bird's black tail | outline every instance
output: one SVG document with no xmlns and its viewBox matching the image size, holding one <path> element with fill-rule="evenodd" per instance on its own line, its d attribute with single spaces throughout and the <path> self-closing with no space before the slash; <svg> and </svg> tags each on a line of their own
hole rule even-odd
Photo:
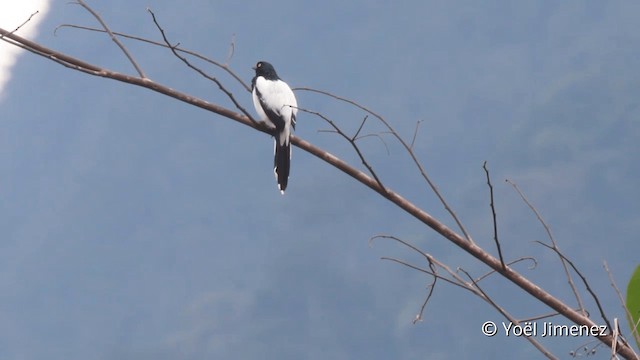
<svg viewBox="0 0 640 360">
<path fill-rule="evenodd" d="M 275 145 L 274 167 L 274 171 L 277 181 L 279 190 L 283 195 L 287 186 L 290 169 L 291 150 L 289 141 L 285 141 L 283 145 L 280 145 L 278 140 L 276 138 Z"/>
</svg>

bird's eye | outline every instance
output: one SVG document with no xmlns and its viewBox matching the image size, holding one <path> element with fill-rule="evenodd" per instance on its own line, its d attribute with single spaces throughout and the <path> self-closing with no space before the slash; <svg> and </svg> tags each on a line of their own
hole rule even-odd
<svg viewBox="0 0 640 360">
<path fill-rule="evenodd" d="M 258 62 L 256 66 L 259 67 L 261 67 L 262 66 L 262 62 Z"/>
</svg>

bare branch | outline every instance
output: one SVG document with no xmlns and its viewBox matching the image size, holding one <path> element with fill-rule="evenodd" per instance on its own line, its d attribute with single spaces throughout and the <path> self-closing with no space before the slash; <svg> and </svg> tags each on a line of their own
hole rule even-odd
<svg viewBox="0 0 640 360">
<path fill-rule="evenodd" d="M 411 244 L 397 237 L 385 235 L 378 235 L 369 239 L 369 245 L 374 239 L 381 238 L 394 240 L 408 247 L 422 255 L 428 262 L 430 270 L 422 269 L 403 261 L 392 258 L 383 257 L 380 259 L 394 261 L 414 269 L 416 268 L 423 272 L 433 276 L 433 281 L 427 286 L 428 290 L 428 293 L 424 300 L 418 313 L 412 322 L 415 326 L 416 322 L 422 321 L 425 308 L 432 296 L 438 279 L 442 279 L 447 282 L 454 285 L 466 288 L 463 284 L 459 284 L 449 279 L 438 274 L 435 259 L 430 255 L 420 250 Z"/>
<path fill-rule="evenodd" d="M 546 223 L 540 214 L 527 198 L 517 185 L 516 183 L 508 179 L 504 180 L 511 185 L 519 195 L 526 205 L 530 208 L 544 228 L 546 232 L 548 237 L 552 243 L 554 249 L 557 249 L 557 253 L 560 254 L 560 251 L 548 225 Z M 560 259 L 568 282 L 573 292 L 579 307 L 584 315 L 586 315 L 586 312 L 584 304 L 566 264 L 561 255 Z"/>
<path fill-rule="evenodd" d="M 437 277 L 442 280 L 449 283 L 449 284 L 457 286 L 461 288 L 466 289 L 464 285 L 452 280 L 448 278 L 420 267 L 399 259 L 390 257 L 380 257 L 381 260 L 391 261 L 402 265 L 426 274 Z"/>
<path fill-rule="evenodd" d="M 388 146 L 384 139 L 378 134 L 368 134 L 360 136 L 354 140 L 358 140 L 370 137 L 374 137 L 378 139 L 382 142 L 385 147 L 388 156 L 389 155 L 390 155 L 389 147 Z"/>
<path fill-rule="evenodd" d="M 369 239 L 370 247 L 374 240 L 379 239 L 386 239 L 398 242 L 421 255 L 427 260 L 429 264 L 433 264 L 443 269 L 457 281 L 455 281 L 438 274 L 436 271 L 431 270 L 427 270 L 394 258 L 384 257 L 380 259 L 393 261 L 427 274 L 431 275 L 451 284 L 465 289 L 470 291 L 468 284 L 460 278 L 444 264 L 440 262 L 428 253 L 424 252 L 410 243 L 397 237 L 389 235 L 375 235 Z"/>
<path fill-rule="evenodd" d="M 215 113 L 235 121 L 242 123 L 265 133 L 270 134 L 267 130 L 255 125 L 249 118 L 215 104 L 210 103 L 160 84 L 156 83 L 149 79 L 132 76 L 112 71 L 83 61 L 65 54 L 52 50 L 0 28 L 0 39 L 22 48 L 35 54 L 46 58 L 69 68 L 83 72 L 92 75 L 111 79 L 143 87 Z"/>
<path fill-rule="evenodd" d="M 251 92 L 250 86 L 241 79 L 227 64 L 223 64 L 202 55 L 194 51 L 182 48 L 176 45 L 173 49 L 181 53 L 188 54 L 213 65 L 223 70 L 236 80 L 246 91 Z M 172 47 L 163 42 L 159 42 L 144 38 L 114 31 L 113 34 L 117 36 L 125 38 L 150 44 L 156 46 L 168 48 Z M 56 27 L 53 34 L 57 34 L 57 30 L 63 28 L 72 28 L 96 32 L 104 32 L 106 30 L 71 24 L 63 24 Z"/>
<path fill-rule="evenodd" d="M 492 212 L 492 216 L 494 233 L 494 238 L 499 256 L 503 269 L 505 268 L 505 265 L 501 249 L 501 245 L 498 238 L 497 221 L 495 208 L 494 201 L 494 196 L 493 187 L 491 183 L 490 176 L 487 166 L 486 160 L 483 165 L 483 168 L 485 172 L 488 186 L 490 191 L 490 207 Z"/>
<path fill-rule="evenodd" d="M 11 32 L 12 34 L 16 32 L 30 21 L 35 15 L 39 14 L 39 11 L 36 11 L 30 15 L 24 22 L 19 25 Z"/>
<path fill-rule="evenodd" d="M 176 51 L 174 46 L 169 42 L 163 29 L 159 24 L 153 11 L 149 8 L 146 9 L 151 15 L 154 23 L 160 32 L 167 47 L 171 50 L 174 55 L 182 61 L 190 68 L 197 72 L 204 77 L 216 83 L 220 90 L 224 92 L 230 99 L 238 110 L 239 110 L 253 122 L 258 126 L 262 126 L 268 128 L 263 124 L 261 124 L 254 119 L 248 111 L 237 102 L 233 94 L 224 87 L 221 82 L 214 77 L 210 76 L 202 70 L 195 66 L 190 63 L 186 58 L 182 56 Z"/>
<path fill-rule="evenodd" d="M 387 154 L 390 154 L 389 148 L 387 144 L 380 134 L 368 134 L 360 136 L 359 135 L 365 124 L 367 120 L 369 115 L 365 115 L 362 122 L 356 132 L 351 138 L 351 140 L 355 142 L 356 141 L 364 138 L 371 137 L 375 137 L 379 139 L 383 144 L 385 147 Z"/>
<path fill-rule="evenodd" d="M 601 305 L 599 299 L 595 293 L 591 288 L 586 278 L 578 269 L 571 260 L 570 260 L 555 247 L 544 243 L 540 241 L 534 241 L 539 244 L 545 247 L 552 250 L 568 263 L 571 267 L 582 280 L 583 284 L 585 285 L 586 289 L 591 295 L 595 302 L 599 310 L 601 316 L 607 325 L 610 332 L 613 330 L 610 323 L 604 312 L 604 310 Z"/>
<path fill-rule="evenodd" d="M 142 78 L 146 78 L 145 74 L 126 48 L 111 31 L 107 25 L 103 20 L 100 15 L 96 12 L 90 7 L 82 0 L 76 0 L 75 3 L 81 6 L 86 10 L 100 23 L 103 28 L 109 35 L 112 40 L 122 51 L 128 59 L 140 76 Z"/>
<path fill-rule="evenodd" d="M 459 271 L 465 274 L 472 283 L 475 288 L 482 294 L 482 298 L 484 299 L 490 304 L 504 316 L 508 318 L 509 317 L 505 310 L 491 299 L 491 297 L 486 294 L 482 288 L 479 285 L 467 271 L 461 268 L 458 268 L 458 272 Z"/>
<path fill-rule="evenodd" d="M 410 146 L 410 150 L 411 148 L 413 150 L 416 138 L 418 133 L 419 127 L 422 121 L 423 120 L 418 120 L 416 123 L 416 125 L 413 136 Z"/>
<path fill-rule="evenodd" d="M 439 277 L 438 276 L 434 276 L 433 282 L 428 285 L 428 293 L 424 300 L 418 313 L 413 321 L 414 326 L 418 321 L 422 321 L 425 308 L 432 296 Z M 427 260 L 429 261 L 429 266 L 433 274 L 437 274 L 437 270 L 434 264 L 431 260 Z"/>
<path fill-rule="evenodd" d="M 356 132 L 352 138 L 352 140 L 354 140 L 359 137 L 358 136 L 360 132 L 364 126 L 367 120 L 369 115 L 365 115 L 365 116 L 359 127 Z"/>
<path fill-rule="evenodd" d="M 525 260 L 529 260 L 533 262 L 533 264 L 527 269 L 531 270 L 536 268 L 537 266 L 537 261 L 532 257 L 522 257 L 520 258 L 507 263 L 508 267 L 514 264 Z M 476 279 L 476 283 L 481 281 L 485 278 L 497 272 L 494 270 L 492 270 L 481 276 Z"/>
<path fill-rule="evenodd" d="M 453 210 L 448 204 L 436 186 L 431 180 L 410 146 L 405 141 L 382 116 L 363 106 L 354 101 L 335 95 L 328 92 L 304 87 L 302 88 L 296 88 L 296 90 L 308 91 L 321 94 L 349 104 L 366 112 L 378 119 L 388 129 L 390 134 L 396 138 L 402 145 L 410 156 L 417 167 L 422 177 L 427 183 L 454 220 L 461 231 L 469 242 L 473 243 L 472 239 Z"/>
<path fill-rule="evenodd" d="M 364 156 L 355 142 L 356 140 L 355 135 L 354 137 L 350 137 L 343 132 L 332 120 L 318 112 L 296 107 L 300 111 L 308 113 L 319 117 L 328 123 L 333 127 L 335 131 L 319 131 L 322 132 L 334 132 L 341 136 L 349 142 L 356 152 L 362 163 L 373 177 L 382 190 L 386 189 L 377 175 L 373 168 L 366 160 Z M 364 124 L 364 120 L 362 124 Z M 366 116 L 365 119 L 366 122 Z"/>
<path fill-rule="evenodd" d="M 478 284 L 466 270 L 459 268 L 458 270 L 464 273 L 472 282 L 474 287 L 482 294 L 482 298 L 487 302 L 505 317 L 515 324 L 519 322 L 515 319 L 505 310 L 496 303 L 493 300 Z M 532 336 L 525 336 L 525 340 L 526 339 L 543 354 L 549 359 L 558 359 L 549 351 Z"/>
</svg>

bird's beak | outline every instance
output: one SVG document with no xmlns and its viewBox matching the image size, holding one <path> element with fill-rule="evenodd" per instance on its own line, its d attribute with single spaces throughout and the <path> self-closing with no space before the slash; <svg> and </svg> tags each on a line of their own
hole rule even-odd
<svg viewBox="0 0 640 360">
<path fill-rule="evenodd" d="M 258 69 L 256 68 L 258 67 L 254 66 L 252 68 L 254 71 Z"/>
</svg>

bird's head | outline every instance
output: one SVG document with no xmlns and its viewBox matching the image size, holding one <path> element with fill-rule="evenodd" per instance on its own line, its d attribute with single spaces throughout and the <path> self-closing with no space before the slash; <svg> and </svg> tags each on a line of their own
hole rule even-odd
<svg viewBox="0 0 640 360">
<path fill-rule="evenodd" d="M 256 76 L 262 76 L 267 79 L 270 80 L 275 80 L 279 79 L 277 74 L 274 68 L 270 63 L 264 61 L 260 61 L 252 68 L 255 70 Z"/>
</svg>

